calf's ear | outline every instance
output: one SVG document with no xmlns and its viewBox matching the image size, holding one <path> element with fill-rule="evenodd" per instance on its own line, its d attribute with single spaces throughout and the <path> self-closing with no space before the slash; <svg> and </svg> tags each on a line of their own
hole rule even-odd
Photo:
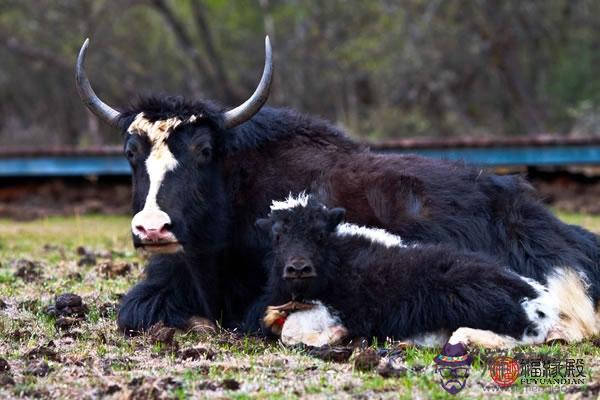
<svg viewBox="0 0 600 400">
<path fill-rule="evenodd" d="M 334 208 L 328 211 L 328 227 L 330 230 L 334 230 L 344 219 L 346 211 L 344 208 Z"/>
<path fill-rule="evenodd" d="M 268 218 L 261 218 L 256 220 L 255 225 L 259 230 L 267 234 L 270 234 L 272 226 L 272 221 Z"/>
</svg>

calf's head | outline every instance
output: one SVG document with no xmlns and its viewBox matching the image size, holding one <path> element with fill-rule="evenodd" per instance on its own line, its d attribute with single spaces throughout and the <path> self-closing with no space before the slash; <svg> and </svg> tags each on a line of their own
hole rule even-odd
<svg viewBox="0 0 600 400">
<path fill-rule="evenodd" d="M 274 201 L 268 218 L 256 220 L 257 227 L 268 234 L 272 241 L 273 264 L 270 273 L 271 283 L 277 285 L 279 289 L 287 292 L 295 300 L 309 300 L 320 294 L 330 280 L 333 272 L 334 262 L 332 258 L 331 239 L 335 234 L 336 228 L 342 221 L 346 211 L 341 208 L 328 209 L 313 197 L 303 193 L 296 197 L 291 197 L 282 202 Z"/>
<path fill-rule="evenodd" d="M 194 247 L 215 246 L 224 240 L 226 221 L 226 197 L 221 177 L 220 163 L 224 156 L 227 138 L 234 134 L 232 129 L 248 120 L 259 111 L 267 99 L 272 77 L 272 57 L 268 36 L 265 41 L 266 59 L 262 78 L 253 95 L 241 105 L 229 111 L 224 111 L 209 102 L 187 102 L 178 97 L 144 98 L 127 110 L 117 111 L 100 100 L 92 89 L 83 67 L 89 40 L 85 41 L 78 56 L 76 66 L 76 81 L 79 94 L 85 105 L 99 118 L 122 131 L 124 140 L 124 153 L 131 165 L 133 178 L 133 217 L 131 227 L 134 245 L 154 253 L 172 253 L 184 249 L 187 243 L 194 242 Z"/>
</svg>

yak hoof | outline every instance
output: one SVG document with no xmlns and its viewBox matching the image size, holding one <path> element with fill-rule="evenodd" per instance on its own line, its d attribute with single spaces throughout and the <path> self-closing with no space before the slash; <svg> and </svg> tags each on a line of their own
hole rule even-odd
<svg viewBox="0 0 600 400">
<path fill-rule="evenodd" d="M 563 331 L 560 327 L 556 326 L 552 328 L 551 328 L 546 337 L 545 342 L 547 344 L 567 344 L 569 343 L 569 339 L 568 337 Z"/>
<path fill-rule="evenodd" d="M 217 328 L 215 324 L 211 321 L 207 319 L 202 317 L 195 316 L 188 319 L 186 329 L 189 332 L 194 332 L 202 334 L 212 334 L 216 332 Z"/>
<path fill-rule="evenodd" d="M 280 309 L 276 307 L 269 306 L 267 309 L 263 318 L 263 322 L 266 328 L 270 330 L 274 335 L 280 336 L 282 332 L 283 325 L 288 314 L 288 312 Z"/>
</svg>

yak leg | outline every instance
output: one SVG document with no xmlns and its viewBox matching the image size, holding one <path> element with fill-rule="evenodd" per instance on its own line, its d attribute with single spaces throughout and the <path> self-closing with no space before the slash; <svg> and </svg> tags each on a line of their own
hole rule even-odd
<svg viewBox="0 0 600 400">
<path fill-rule="evenodd" d="M 484 330 L 462 327 L 454 331 L 447 343 L 456 344 L 460 342 L 466 346 L 473 345 L 491 349 L 513 348 L 519 343 L 515 338 L 507 335 L 500 335 L 488 330 Z"/>
<path fill-rule="evenodd" d="M 156 323 L 161 322 L 168 326 L 183 329 L 189 329 L 198 323 L 197 317 L 204 318 L 210 321 L 213 320 L 204 291 L 186 267 L 184 258 L 174 255 L 153 258 L 147 268 L 145 279 L 137 284 L 123 297 L 118 314 L 118 326 L 124 333 L 133 333 L 146 330 Z"/>
</svg>

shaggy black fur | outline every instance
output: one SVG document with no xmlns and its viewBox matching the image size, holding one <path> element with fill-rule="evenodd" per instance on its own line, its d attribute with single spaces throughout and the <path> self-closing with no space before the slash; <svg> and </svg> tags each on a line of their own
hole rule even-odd
<svg viewBox="0 0 600 400">
<path fill-rule="evenodd" d="M 268 212 L 271 201 L 306 189 L 319 188 L 319 197 L 328 205 L 345 207 L 349 222 L 387 229 L 409 240 L 435 244 L 444 243 L 460 249 L 483 252 L 522 275 L 544 281 L 556 266 L 567 266 L 583 271 L 590 280 L 589 294 L 596 305 L 600 297 L 600 257 L 597 237 L 585 230 L 560 222 L 538 201 L 530 187 L 520 177 L 495 175 L 456 163 L 422 158 L 417 156 L 376 154 L 354 142 L 328 123 L 290 111 L 265 107 L 249 121 L 233 129 L 222 129 L 222 108 L 207 102 L 187 102 L 179 98 L 160 97 L 141 100 L 122 114 L 121 125 L 124 132 L 139 111 L 152 121 L 176 116 L 185 121 L 192 115 L 199 117 L 192 123 L 183 123 L 169 136 L 167 143 L 179 166 L 166 174 L 158 195 L 158 205 L 172 220 L 171 230 L 183 244 L 184 254 L 153 258 L 147 277 L 125 297 L 119 316 L 121 329 L 143 329 L 163 319 L 179 328 L 190 313 L 220 319 L 227 326 L 235 325 L 258 297 L 267 278 L 261 266 L 270 244 L 255 231 L 254 221 Z M 145 136 L 124 134 L 124 149 L 133 169 L 133 210 L 136 214 L 143 206 L 150 182 L 144 165 L 151 145 Z"/>
<path fill-rule="evenodd" d="M 259 220 L 257 224 L 269 233 L 273 243 L 273 252 L 268 262 L 270 272 L 268 288 L 262 302 L 263 306 L 283 304 L 291 300 L 307 301 L 318 300 L 339 313 L 342 322 L 352 337 L 368 337 L 404 339 L 427 333 L 452 332 L 460 327 L 488 330 L 520 339 L 528 329 L 535 330 L 535 323 L 529 320 L 521 304 L 522 299 L 538 297 L 536 291 L 521 278 L 478 254 L 458 251 L 443 245 L 428 245 L 402 248 L 389 247 L 360 236 L 341 236 L 335 232 L 343 214 L 338 210 L 326 210 L 322 204 L 311 201 L 307 207 L 298 206 L 287 210 L 273 211 L 268 219 Z M 291 262 L 314 265 L 317 277 L 289 279 L 284 277 L 284 271 Z"/>
</svg>

